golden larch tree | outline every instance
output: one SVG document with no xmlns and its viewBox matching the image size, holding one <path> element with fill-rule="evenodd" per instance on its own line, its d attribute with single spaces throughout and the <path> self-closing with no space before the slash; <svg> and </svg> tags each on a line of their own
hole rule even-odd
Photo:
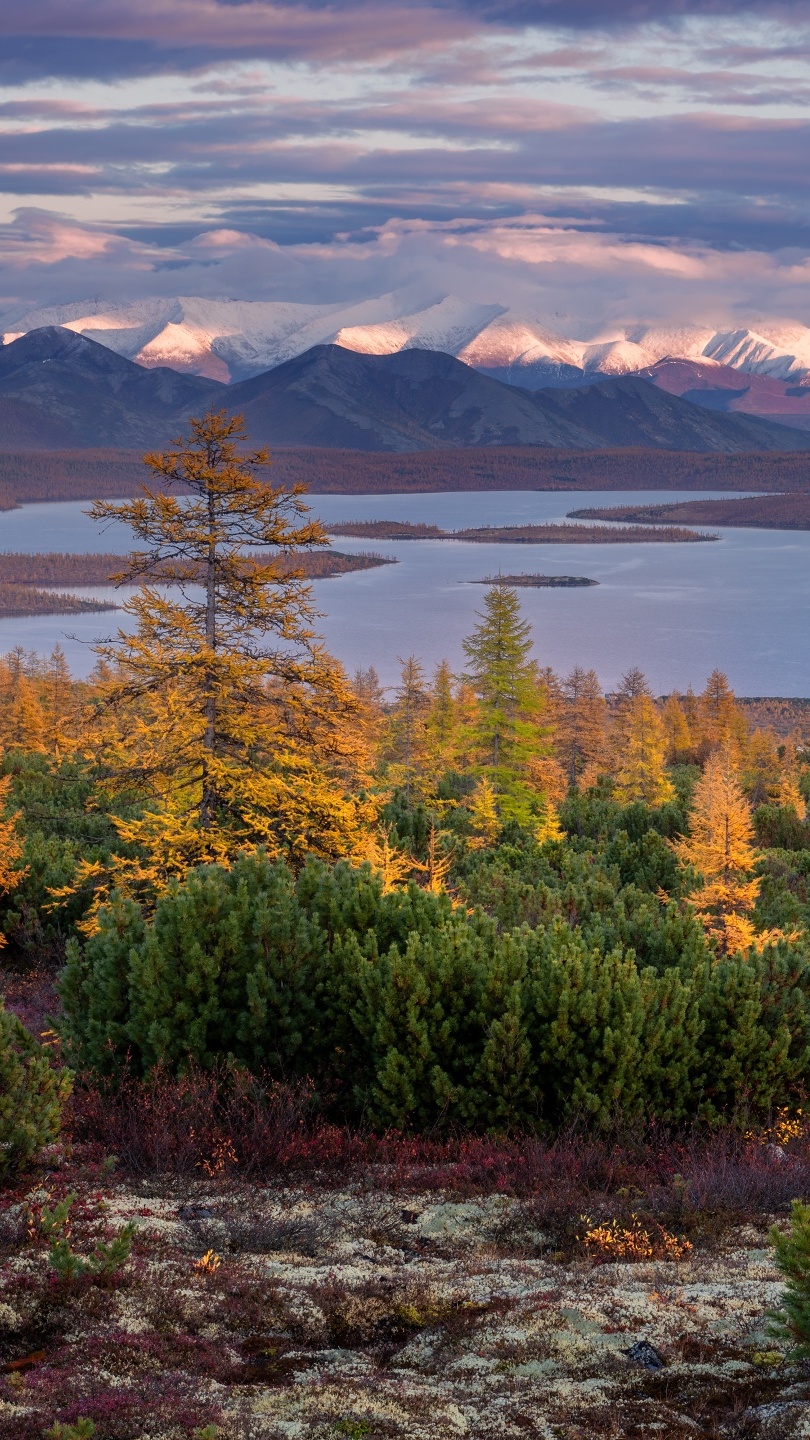
<svg viewBox="0 0 810 1440">
<path fill-rule="evenodd" d="M 600 767 L 605 761 L 607 744 L 606 721 L 606 704 L 596 672 L 575 667 L 561 683 L 555 742 L 556 753 L 571 789 L 585 788 L 594 781 Z"/>
<path fill-rule="evenodd" d="M 8 802 L 11 785 L 11 776 L 0 777 L 0 897 L 14 889 L 26 871 L 19 863 L 22 855 L 22 845 L 17 828 L 18 814 L 6 815 L 5 811 Z M 7 944 L 4 935 L 0 931 L 0 948 Z"/>
<path fill-rule="evenodd" d="M 98 651 L 107 668 L 96 682 L 98 755 L 111 779 L 141 790 L 146 810 L 142 819 L 118 823 L 122 838 L 146 851 L 147 861 L 133 872 L 136 883 L 155 890 L 203 859 L 226 861 L 241 848 L 261 845 L 296 862 L 311 852 L 331 857 L 355 853 L 366 816 L 354 793 L 363 759 L 351 721 L 358 705 L 339 665 L 326 653 L 316 635 L 310 587 L 295 559 L 328 541 L 321 525 L 310 517 L 299 486 L 274 488 L 264 476 L 268 452 L 243 453 L 244 421 L 222 411 L 190 422 L 190 433 L 165 453 L 146 455 L 145 462 L 160 484 L 125 503 L 95 501 L 91 512 L 95 520 L 125 522 L 133 531 L 137 545 L 116 582 L 140 587 L 125 606 L 135 626 Z"/>
<path fill-rule="evenodd" d="M 695 791 L 694 802 L 689 818 L 690 834 L 672 843 L 681 863 L 692 868 L 700 878 L 689 898 L 720 955 L 733 954 L 746 949 L 754 942 L 755 930 L 750 917 L 759 893 L 760 881 L 753 873 L 758 857 L 754 844 L 754 832 L 750 808 L 743 793 L 732 759 L 731 747 L 727 746 L 710 755 Z"/>
<path fill-rule="evenodd" d="M 617 732 L 614 740 L 616 763 L 614 794 L 619 803 L 628 804 L 639 801 L 651 806 L 659 806 L 673 800 L 675 792 L 665 766 L 667 741 L 663 723 L 651 697 L 642 690 L 623 702 L 617 722 Z"/>
</svg>

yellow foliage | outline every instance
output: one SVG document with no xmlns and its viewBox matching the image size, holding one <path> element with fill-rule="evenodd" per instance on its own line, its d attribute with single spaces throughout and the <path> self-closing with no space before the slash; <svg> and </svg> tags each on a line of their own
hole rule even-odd
<svg viewBox="0 0 810 1440">
<path fill-rule="evenodd" d="M 133 551 L 118 581 L 139 581 L 139 590 L 125 606 L 137 623 L 133 633 L 119 631 L 117 642 L 99 649 L 106 667 L 96 685 L 93 756 L 114 784 L 143 792 L 145 812 L 141 819 L 118 823 L 120 837 L 141 852 L 141 859 L 116 858 L 112 880 L 133 892 L 159 890 L 203 859 L 224 862 L 242 849 L 260 846 L 297 864 L 310 852 L 330 859 L 353 854 L 374 812 L 361 790 L 367 760 L 363 732 L 353 726 L 360 706 L 339 665 L 325 652 L 314 632 L 310 588 L 290 557 L 329 542 L 319 523 L 308 519 L 300 488 L 274 488 L 256 473 L 269 463 L 266 452 L 241 455 L 236 443 L 244 438 L 244 423 L 221 412 L 191 423 L 191 435 L 165 454 L 146 456 L 146 464 L 164 481 L 183 482 L 190 496 L 150 491 L 127 503 L 95 502 L 94 518 L 126 522 L 143 548 Z"/>
<path fill-rule="evenodd" d="M 474 838 L 469 842 L 472 848 L 480 848 L 491 845 L 497 837 L 500 827 L 500 820 L 495 789 L 490 780 L 484 775 L 478 781 L 472 793 L 469 803 Z"/>
<path fill-rule="evenodd" d="M 604 1261 L 680 1260 L 689 1255 L 693 1247 L 689 1241 L 679 1239 L 661 1226 L 656 1224 L 651 1231 L 643 1226 L 637 1216 L 632 1215 L 628 1225 L 622 1225 L 616 1220 L 592 1226 L 584 1233 L 583 1242 L 587 1251 L 592 1258 Z"/>
<path fill-rule="evenodd" d="M 694 869 L 700 877 L 700 882 L 689 898 L 700 916 L 707 934 L 714 939 L 719 954 L 732 954 L 750 947 L 756 938 L 754 927 L 749 917 L 759 894 L 760 880 L 752 875 L 758 856 L 753 843 L 754 835 L 750 809 L 745 799 L 734 769 L 729 747 L 711 754 L 696 789 L 693 808 L 690 814 L 690 835 L 674 842 L 674 849 L 681 863 Z"/>
<path fill-rule="evenodd" d="M 619 718 L 617 739 L 618 761 L 615 785 L 615 797 L 622 805 L 640 801 L 651 806 L 659 806 L 673 799 L 675 792 L 665 770 L 666 738 L 663 724 L 650 696 L 642 692 L 625 702 Z"/>
<path fill-rule="evenodd" d="M 25 874 L 25 869 L 19 865 L 22 852 L 22 844 L 16 828 L 18 813 L 0 819 L 0 895 L 13 890 Z M 11 777 L 2 777 L 0 781 L 0 817 L 6 804 L 11 784 Z M 0 948 L 6 944 L 5 938 L 0 931 Z"/>
<path fill-rule="evenodd" d="M 414 859 L 391 843 L 391 830 L 389 826 L 380 825 L 373 831 L 369 831 L 364 837 L 362 846 L 354 858 L 358 863 L 368 862 L 380 875 L 383 881 L 383 891 L 388 894 L 407 881 L 414 869 Z"/>
</svg>

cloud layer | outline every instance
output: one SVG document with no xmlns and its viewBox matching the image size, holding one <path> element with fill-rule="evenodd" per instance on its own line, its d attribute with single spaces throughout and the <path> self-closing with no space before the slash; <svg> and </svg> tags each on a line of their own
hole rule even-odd
<svg viewBox="0 0 810 1440">
<path fill-rule="evenodd" d="M 806 271 L 810 234 L 806 155 L 810 149 L 810 0 L 667 0 L 436 0 L 273 4 L 257 0 L 148 0 L 131 7 L 112 0 L 15 0 L 0 9 L 0 306 L 2 312 L 94 294 L 231 293 L 252 298 L 340 299 L 423 282 L 438 291 L 470 289 L 496 301 L 602 321 L 690 317 L 711 303 L 715 322 L 778 313 L 809 320 Z"/>
</svg>

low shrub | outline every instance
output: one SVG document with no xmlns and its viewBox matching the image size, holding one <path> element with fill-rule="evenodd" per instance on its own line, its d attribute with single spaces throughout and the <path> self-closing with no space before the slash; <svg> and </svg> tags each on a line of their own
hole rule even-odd
<svg viewBox="0 0 810 1440">
<path fill-rule="evenodd" d="M 230 1066 L 281 1080 L 310 1081 L 325 1112 L 342 1121 L 421 1132 L 556 1128 L 583 1114 L 595 1125 L 652 1117 L 676 1126 L 700 1116 L 715 1123 L 734 1114 L 763 1115 L 799 1095 L 810 1064 L 810 959 L 802 946 L 782 943 L 758 953 L 714 960 L 693 917 L 632 886 L 621 887 L 585 854 L 527 843 L 501 846 L 498 865 L 511 864 L 554 897 L 544 924 L 503 929 L 495 918 L 411 886 L 388 895 L 370 868 L 310 861 L 299 875 L 260 854 L 240 857 L 230 870 L 203 866 L 161 898 L 149 924 L 135 904 L 117 895 L 99 914 L 99 930 L 83 948 L 72 942 L 60 989 L 65 1012 L 61 1031 L 68 1058 L 78 1066 L 117 1078 L 125 1067 L 142 1076 L 160 1066 L 173 1073 Z M 203 1164 L 227 1170 L 229 1136 L 223 1129 L 221 1145 Z M 633 843 L 658 846 L 666 837 L 648 828 Z"/>
<path fill-rule="evenodd" d="M 4 1178 L 27 1163 L 44 1145 L 56 1139 L 59 1133 L 63 1106 L 70 1092 L 71 1081 L 67 1071 L 55 1069 L 46 1050 L 37 1044 L 16 1016 L 7 1012 L 0 997 L 0 1178 Z"/>
</svg>

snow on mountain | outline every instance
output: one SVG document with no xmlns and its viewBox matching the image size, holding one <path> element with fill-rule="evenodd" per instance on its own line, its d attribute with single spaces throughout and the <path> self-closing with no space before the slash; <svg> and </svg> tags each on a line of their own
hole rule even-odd
<svg viewBox="0 0 810 1440">
<path fill-rule="evenodd" d="M 484 330 L 503 313 L 504 307 L 498 305 L 469 303 L 451 295 L 422 310 L 399 317 L 387 323 L 358 324 L 342 327 L 335 336 L 335 342 L 345 348 L 368 354 L 386 354 L 414 348 L 441 351 L 457 356 Z"/>
<path fill-rule="evenodd" d="M 787 327 L 793 339 L 800 338 L 800 344 L 781 345 L 752 330 L 742 330 L 718 332 L 707 345 L 705 354 L 721 363 L 754 375 L 767 375 L 781 379 L 802 379 L 807 373 L 810 366 L 810 331 L 803 326 Z M 804 336 L 796 336 L 796 331 L 805 331 Z M 796 354 L 797 349 L 804 354 Z"/>
<path fill-rule="evenodd" d="M 632 341 L 623 338 L 589 345 L 584 348 L 583 365 L 585 371 L 608 375 L 617 375 L 634 373 L 654 362 L 652 352 Z"/>
<path fill-rule="evenodd" d="M 78 332 L 149 368 L 162 366 L 223 381 L 237 381 L 273 368 L 319 344 L 335 343 L 360 353 L 385 354 L 416 348 L 447 352 L 478 369 L 526 388 L 576 384 L 599 375 L 620 375 L 644 370 L 667 358 L 715 363 L 748 374 L 810 385 L 810 327 L 795 321 L 760 322 L 756 329 L 719 330 L 704 326 L 635 325 L 581 340 L 556 333 L 539 318 L 495 303 L 466 301 L 454 296 L 426 296 L 421 307 L 414 305 L 413 295 L 394 292 L 362 301 L 316 305 L 289 301 L 246 301 L 183 296 L 114 303 L 98 299 L 42 308 L 8 318 L 5 343 L 33 329 L 56 324 Z"/>
<path fill-rule="evenodd" d="M 532 366 L 540 362 L 581 367 L 583 346 L 551 330 L 539 320 L 529 318 L 513 310 L 499 312 L 455 354 L 458 358 L 476 368 L 489 369 L 500 369 L 512 366 Z"/>
</svg>

